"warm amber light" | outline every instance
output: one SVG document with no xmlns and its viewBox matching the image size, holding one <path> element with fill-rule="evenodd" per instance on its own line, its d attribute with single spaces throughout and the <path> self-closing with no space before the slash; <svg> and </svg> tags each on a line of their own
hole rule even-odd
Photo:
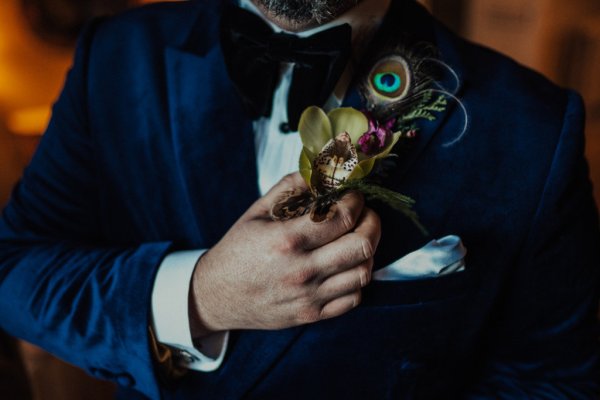
<svg viewBox="0 0 600 400">
<path fill-rule="evenodd" d="M 0 7 L 0 114 L 6 114 L 14 111 L 32 107 L 49 106 L 57 97 L 63 84 L 64 76 L 71 62 L 72 52 L 71 48 L 58 47 L 44 42 L 36 36 L 31 30 L 21 11 L 19 0 L 2 0 Z"/>
<path fill-rule="evenodd" d="M 8 130 L 12 133 L 17 135 L 32 136 L 41 135 L 45 130 L 51 115 L 51 108 L 48 106 L 40 106 L 11 111 L 7 116 L 6 123 Z"/>
</svg>

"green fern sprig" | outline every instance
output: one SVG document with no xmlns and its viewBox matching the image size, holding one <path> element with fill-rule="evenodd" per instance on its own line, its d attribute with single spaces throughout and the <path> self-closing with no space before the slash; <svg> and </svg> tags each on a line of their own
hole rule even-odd
<svg viewBox="0 0 600 400">
<path fill-rule="evenodd" d="M 421 95 L 421 100 L 419 101 L 419 105 L 424 105 L 430 103 L 430 102 L 433 97 L 433 92 L 430 90 L 425 90 Z"/>
<path fill-rule="evenodd" d="M 354 181 L 347 181 L 338 188 L 339 193 L 349 190 L 356 190 L 362 193 L 365 197 L 367 201 L 377 200 L 402 213 L 427 237 L 428 233 L 426 229 L 420 222 L 417 214 L 413 209 L 415 201 L 411 198 L 378 185 L 362 180 L 356 180 Z"/>
<path fill-rule="evenodd" d="M 417 119 L 425 119 L 429 121 L 433 121 L 437 118 L 436 117 L 433 113 L 425 109 L 415 109 L 406 115 L 402 116 L 401 121 L 404 122 L 411 121 Z"/>
<path fill-rule="evenodd" d="M 445 111 L 447 104 L 447 100 L 444 95 L 440 95 L 432 102 L 433 92 L 430 90 L 423 93 L 421 101 L 408 113 L 400 118 L 400 121 L 404 123 L 418 119 L 425 119 L 429 121 L 434 121 L 438 117 L 433 113 L 437 113 Z"/>
<path fill-rule="evenodd" d="M 445 111 L 446 108 L 448 103 L 446 98 L 444 95 L 440 95 L 433 103 L 425 107 L 425 109 L 436 112 L 441 112 Z"/>
</svg>

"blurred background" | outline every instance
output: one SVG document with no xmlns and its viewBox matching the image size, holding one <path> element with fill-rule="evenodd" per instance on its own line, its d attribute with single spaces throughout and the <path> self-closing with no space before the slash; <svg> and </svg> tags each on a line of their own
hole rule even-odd
<svg viewBox="0 0 600 400">
<path fill-rule="evenodd" d="M 1 0 L 0 5 L 0 208 L 6 203 L 11 191 L 31 157 L 50 117 L 51 106 L 61 89 L 65 73 L 69 67 L 77 35 L 84 23 L 94 16 L 112 14 L 153 1 L 143 0 Z M 600 0 L 421 0 L 433 13 L 453 30 L 469 39 L 496 49 L 537 70 L 558 84 L 577 89 L 584 97 L 587 107 L 587 151 L 596 198 L 600 197 Z M 109 384 L 97 381 L 30 344 L 13 340 L 0 332 L 0 398 L 47 400 L 111 399 L 114 388 Z"/>
</svg>

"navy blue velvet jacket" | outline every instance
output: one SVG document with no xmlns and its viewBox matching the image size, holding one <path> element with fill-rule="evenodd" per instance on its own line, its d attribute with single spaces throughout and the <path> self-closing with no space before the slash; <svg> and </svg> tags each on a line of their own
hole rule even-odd
<svg viewBox="0 0 600 400">
<path fill-rule="evenodd" d="M 468 109 L 470 127 L 464 139 L 453 147 L 442 146 L 458 135 L 464 119 L 456 106 L 436 121 L 423 123 L 417 140 L 390 175 L 385 185 L 417 199 L 416 210 L 432 237 L 460 234 L 468 250 L 466 271 L 441 278 L 399 282 L 373 282 L 364 290 L 363 305 L 339 318 L 285 330 L 235 332 L 224 364 L 214 373 L 193 372 L 179 382 L 163 383 L 157 376 L 149 346 L 150 296 L 156 271 L 166 253 L 181 249 L 210 248 L 258 196 L 252 126 L 226 73 L 218 38 L 221 1 L 197 1 L 149 6 L 92 25 L 81 38 L 74 63 L 41 144 L 0 221 L 0 326 L 8 332 L 37 344 L 98 377 L 119 382 L 125 399 L 140 396 L 171 399 L 455 399 L 593 399 L 600 390 L 596 317 L 600 264 L 598 222 L 584 157 L 583 112 L 580 98 L 500 55 L 458 39 L 413 2 L 397 0 L 387 16 L 385 33 L 376 39 L 374 47 L 389 41 L 427 41 L 438 47 L 442 57 L 460 76 L 458 94 Z M 405 219 L 382 206 L 383 236 L 376 259 L 376 269 L 430 241 Z M 352 87 L 344 104 L 362 109 L 356 87 Z M 447 77 L 442 84 L 451 89 L 455 83 Z"/>
</svg>

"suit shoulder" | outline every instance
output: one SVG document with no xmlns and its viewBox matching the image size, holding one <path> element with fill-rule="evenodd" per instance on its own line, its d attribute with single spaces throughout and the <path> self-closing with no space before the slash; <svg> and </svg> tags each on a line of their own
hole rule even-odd
<svg viewBox="0 0 600 400">
<path fill-rule="evenodd" d="M 572 91 L 559 86 L 540 73 L 516 61 L 508 56 L 484 46 L 455 36 L 454 41 L 461 56 L 461 62 L 464 69 L 466 89 L 470 95 L 476 95 L 487 104 L 497 109 L 502 109 L 512 112 L 514 116 L 526 113 L 532 117 L 547 119 L 552 119 L 557 123 L 561 122 L 569 101 L 573 98 L 578 96 Z"/>
<path fill-rule="evenodd" d="M 583 120 L 583 104 L 579 95 L 571 90 L 560 87 L 541 74 L 496 51 L 471 42 L 447 32 L 445 39 L 450 51 L 457 55 L 462 72 L 463 90 L 460 96 L 469 112 L 469 118 L 473 125 L 489 128 L 489 132 L 502 133 L 498 140 L 508 139 L 513 135 L 521 135 L 511 139 L 520 140 L 528 138 L 533 142 L 546 143 L 551 147 L 557 142 L 566 124 L 573 119 Z M 584 130 L 580 129 L 575 134 L 582 136 Z M 579 126 L 579 123 L 571 125 Z"/>
</svg>

